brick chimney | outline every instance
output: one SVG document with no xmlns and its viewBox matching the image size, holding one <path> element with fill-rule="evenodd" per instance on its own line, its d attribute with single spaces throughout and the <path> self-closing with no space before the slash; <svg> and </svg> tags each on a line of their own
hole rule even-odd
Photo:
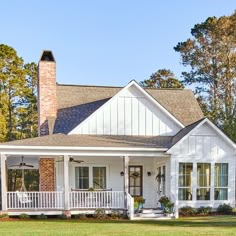
<svg viewBox="0 0 236 236">
<path fill-rule="evenodd" d="M 54 124 L 57 114 L 57 110 L 56 87 L 56 63 L 52 52 L 44 50 L 42 54 L 38 66 L 38 126 L 38 130 L 39 136 L 47 135 L 53 133 Z"/>
</svg>

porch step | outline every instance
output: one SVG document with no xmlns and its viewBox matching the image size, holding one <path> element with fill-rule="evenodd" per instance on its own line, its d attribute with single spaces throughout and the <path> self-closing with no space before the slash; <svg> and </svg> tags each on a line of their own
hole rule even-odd
<svg viewBox="0 0 236 236">
<path fill-rule="evenodd" d="M 154 209 L 142 209 L 141 212 L 136 214 L 134 218 L 134 220 L 156 220 L 161 219 L 159 220 L 164 219 L 162 220 L 167 219 L 171 219 L 171 217 L 167 216 L 165 216 L 163 210 L 159 209 L 160 208 L 156 208 Z"/>
<path fill-rule="evenodd" d="M 143 214 L 163 214 L 163 210 L 156 208 L 154 209 L 142 209 L 141 212 Z"/>
</svg>

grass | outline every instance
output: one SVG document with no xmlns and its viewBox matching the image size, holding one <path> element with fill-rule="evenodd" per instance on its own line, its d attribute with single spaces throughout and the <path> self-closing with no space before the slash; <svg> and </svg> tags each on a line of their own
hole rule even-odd
<svg viewBox="0 0 236 236">
<path fill-rule="evenodd" d="M 139 221 L 117 220 L 119 221 L 111 220 L 49 220 L 51 219 L 43 220 L 24 220 L 8 221 L 0 221 L 0 235 L 46 235 L 70 235 L 89 236 L 94 235 L 98 236 L 102 235 L 123 236 L 138 236 L 142 235 L 153 236 L 168 236 L 172 235 L 189 236 L 225 236 L 229 235 L 231 236 L 236 235 L 236 216 L 216 216 L 214 217 L 204 217 L 184 218 L 176 220 L 154 221 Z"/>
</svg>

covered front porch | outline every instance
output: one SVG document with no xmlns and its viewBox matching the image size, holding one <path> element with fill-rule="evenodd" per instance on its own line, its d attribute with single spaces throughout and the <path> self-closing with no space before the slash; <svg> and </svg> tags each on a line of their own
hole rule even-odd
<svg viewBox="0 0 236 236">
<path fill-rule="evenodd" d="M 96 150 L 60 150 L 51 148 L 47 150 L 40 147 L 27 149 L 19 148 L 19 147 L 14 150 L 1 152 L 1 188 L 2 210 L 13 215 L 27 212 L 27 214 L 59 214 L 66 212 L 70 214 L 87 213 L 92 213 L 97 209 L 105 209 L 108 214 L 112 210 L 118 210 L 123 212 L 132 218 L 134 213 L 134 196 L 142 196 L 145 200 L 144 208 L 156 208 L 159 196 L 164 194 L 170 197 L 170 157 L 164 153 L 164 150 L 144 149 L 137 148 L 122 150 L 104 149 L 96 148 Z M 19 189 L 9 190 L 8 175 L 8 170 L 13 169 L 13 165 L 21 163 L 22 156 L 24 156 L 24 163 L 31 166 L 39 171 L 38 191 L 34 191 L 27 189 Z M 17 169 L 24 170 L 24 165 Z"/>
</svg>

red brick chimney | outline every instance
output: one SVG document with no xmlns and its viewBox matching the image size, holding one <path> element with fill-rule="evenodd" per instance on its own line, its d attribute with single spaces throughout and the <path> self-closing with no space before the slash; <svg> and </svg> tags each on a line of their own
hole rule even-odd
<svg viewBox="0 0 236 236">
<path fill-rule="evenodd" d="M 54 59 L 53 52 L 44 50 L 42 54 L 38 66 L 38 126 L 39 136 L 47 135 L 53 133 L 53 129 L 55 120 L 57 115 L 57 110 L 56 87 L 56 63 Z"/>
</svg>

